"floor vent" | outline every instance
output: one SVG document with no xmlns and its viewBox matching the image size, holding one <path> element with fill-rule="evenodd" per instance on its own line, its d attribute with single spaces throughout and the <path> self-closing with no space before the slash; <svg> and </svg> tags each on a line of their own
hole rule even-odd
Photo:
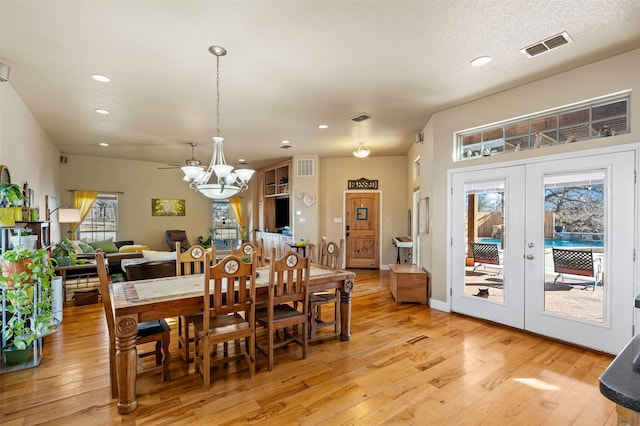
<svg viewBox="0 0 640 426">
<path fill-rule="evenodd" d="M 572 38 L 571 38 L 567 32 L 563 32 L 559 34 L 542 41 L 529 46 L 524 48 L 520 50 L 526 57 L 531 58 L 550 51 L 559 47 L 573 42 Z"/>
<path fill-rule="evenodd" d="M 297 159 L 297 177 L 310 177 L 314 176 L 314 159 Z"/>
</svg>

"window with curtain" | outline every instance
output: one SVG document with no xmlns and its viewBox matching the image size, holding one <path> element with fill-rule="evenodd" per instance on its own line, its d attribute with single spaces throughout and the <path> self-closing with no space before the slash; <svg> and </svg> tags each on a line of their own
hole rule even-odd
<svg viewBox="0 0 640 426">
<path fill-rule="evenodd" d="M 231 203 L 227 200 L 221 200 L 212 202 L 212 209 L 213 213 L 212 226 L 214 230 L 214 235 L 216 247 L 216 251 L 229 251 L 233 245 L 237 246 L 239 239 L 239 226 L 235 216 L 232 210 Z"/>
<path fill-rule="evenodd" d="M 91 209 L 84 219 L 79 228 L 78 233 L 79 239 L 89 242 L 103 240 L 111 238 L 116 242 L 118 233 L 118 196 L 115 194 L 101 194 L 99 193 L 95 200 Z"/>
</svg>

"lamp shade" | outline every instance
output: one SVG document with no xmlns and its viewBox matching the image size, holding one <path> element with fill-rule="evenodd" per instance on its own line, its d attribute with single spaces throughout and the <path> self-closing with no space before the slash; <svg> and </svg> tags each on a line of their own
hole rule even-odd
<svg viewBox="0 0 640 426">
<path fill-rule="evenodd" d="M 76 208 L 59 208 L 58 211 L 58 223 L 81 223 L 81 214 L 80 209 Z"/>
<path fill-rule="evenodd" d="M 214 199 L 226 199 L 240 192 L 240 187 L 233 185 L 211 184 L 203 184 L 197 186 L 197 190 L 204 195 L 209 198 Z"/>
</svg>

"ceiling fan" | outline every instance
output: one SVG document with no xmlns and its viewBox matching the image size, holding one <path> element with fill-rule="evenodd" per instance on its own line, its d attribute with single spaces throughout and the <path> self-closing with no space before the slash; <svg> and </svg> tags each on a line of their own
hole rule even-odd
<svg viewBox="0 0 640 426">
<path fill-rule="evenodd" d="M 201 166 L 204 170 L 207 167 L 203 166 L 202 166 L 201 162 L 194 157 L 194 150 L 196 146 L 197 148 L 197 142 L 188 142 L 187 144 L 191 146 L 191 154 L 192 152 L 191 158 L 185 161 L 185 165 L 187 166 Z M 184 165 L 180 165 L 170 164 L 166 167 L 160 167 L 157 169 L 171 169 L 180 168 L 184 166 Z"/>
</svg>

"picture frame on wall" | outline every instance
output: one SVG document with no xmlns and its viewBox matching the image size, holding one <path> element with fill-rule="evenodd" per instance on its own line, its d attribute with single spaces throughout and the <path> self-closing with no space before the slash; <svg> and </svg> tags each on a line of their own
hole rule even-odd
<svg viewBox="0 0 640 426">
<path fill-rule="evenodd" d="M 185 200 L 183 199 L 151 199 L 151 216 L 185 216 L 186 211 Z"/>
<path fill-rule="evenodd" d="M 419 200 L 419 234 L 429 234 L 429 197 L 425 197 Z"/>
</svg>

